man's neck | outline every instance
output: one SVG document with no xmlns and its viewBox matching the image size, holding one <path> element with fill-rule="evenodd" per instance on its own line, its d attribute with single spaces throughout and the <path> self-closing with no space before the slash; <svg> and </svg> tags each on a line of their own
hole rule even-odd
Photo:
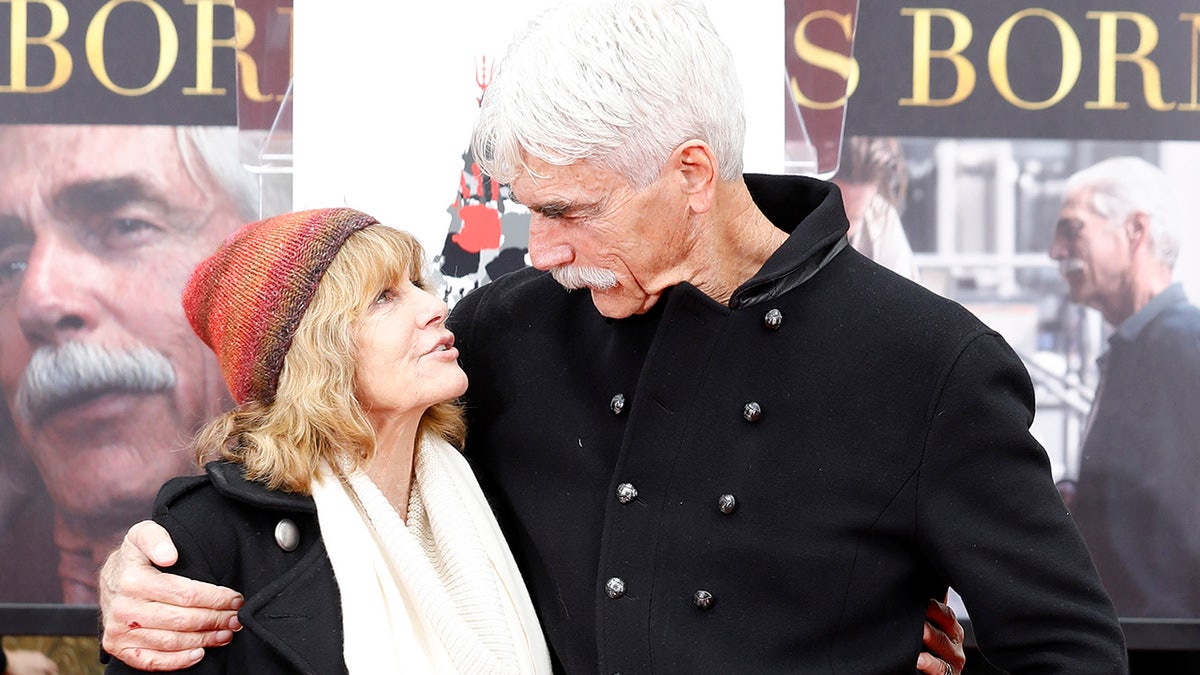
<svg viewBox="0 0 1200 675">
<path fill-rule="evenodd" d="M 59 575 L 62 582 L 64 604 L 95 604 L 97 600 L 96 573 L 106 556 L 119 545 L 129 525 L 145 515 L 130 514 L 126 517 L 100 518 L 71 515 L 60 510 L 56 512 L 54 540 L 60 554 Z"/>
<path fill-rule="evenodd" d="M 1133 280 L 1129 285 L 1124 295 L 1126 302 L 1111 311 L 1102 311 L 1106 320 L 1115 327 L 1119 327 L 1124 322 L 1143 308 L 1156 296 L 1172 284 L 1172 269 L 1157 261 L 1152 261 L 1143 264 L 1139 269 L 1135 269 L 1131 275 Z"/>
<path fill-rule="evenodd" d="M 699 239 L 692 248 L 693 255 L 688 258 L 695 272 L 691 276 L 692 284 L 716 301 L 726 305 L 735 291 L 758 272 L 775 251 L 787 240 L 788 234 L 774 226 L 754 203 L 744 182 L 740 180 L 721 185 L 713 210 L 705 215 L 705 221 L 698 226 Z"/>
</svg>

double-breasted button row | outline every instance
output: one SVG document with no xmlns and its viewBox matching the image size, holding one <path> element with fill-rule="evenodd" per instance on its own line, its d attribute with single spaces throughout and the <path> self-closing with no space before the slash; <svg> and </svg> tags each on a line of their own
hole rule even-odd
<svg viewBox="0 0 1200 675">
<path fill-rule="evenodd" d="M 605 593 L 608 598 L 616 600 L 625 596 L 626 592 L 626 584 L 624 580 L 618 577 L 612 577 L 605 582 Z M 708 590 L 701 589 L 695 591 L 692 599 L 695 606 L 702 610 L 707 610 L 711 608 L 715 602 L 715 596 Z"/>
</svg>

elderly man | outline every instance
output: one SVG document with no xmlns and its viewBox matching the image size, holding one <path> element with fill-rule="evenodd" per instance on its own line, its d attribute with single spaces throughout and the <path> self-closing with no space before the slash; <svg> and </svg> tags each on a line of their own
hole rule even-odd
<svg viewBox="0 0 1200 675">
<path fill-rule="evenodd" d="M 212 353 L 190 332 L 178 296 L 193 266 L 241 223 L 258 216 L 259 197 L 256 179 L 239 165 L 236 129 L 117 126 L 13 126 L 0 129 L 0 374 L 0 384 L 17 429 L 36 464 L 55 505 L 55 541 L 59 549 L 64 602 L 96 603 L 95 570 L 129 525 L 144 517 L 162 481 L 196 469 L 189 452 L 184 451 L 197 427 L 231 403 Z"/>
<path fill-rule="evenodd" d="M 565 672 L 816 672 L 911 673 L 920 649 L 926 604 L 953 584 L 970 605 L 979 642 L 993 662 L 1014 672 L 1123 672 L 1124 637 L 1080 539 L 1053 486 L 1045 453 L 1027 432 L 1033 406 L 1030 380 L 1003 341 L 961 308 L 887 272 L 846 246 L 847 221 L 835 186 L 801 178 L 742 176 L 743 108 L 732 59 L 697 1 L 625 0 L 556 6 L 517 37 L 484 96 L 475 139 L 476 158 L 532 212 L 529 246 L 533 267 L 501 278 L 460 301 L 451 318 L 468 376 L 469 456 L 525 574 L 557 662 Z M 144 552 L 169 565 L 174 553 L 159 531 L 140 525 L 105 569 L 107 649 L 137 662 L 185 664 L 199 652 L 161 653 L 229 639 L 228 633 L 179 636 L 158 630 L 166 626 L 222 627 L 231 595 L 151 571 Z M 924 673 L 948 673 L 949 665 L 922 658 Z"/>
<path fill-rule="evenodd" d="M 1160 169 L 1136 157 L 1106 159 L 1070 177 L 1049 251 L 1069 285 L 1071 301 L 1097 309 L 1113 328 L 1108 348 L 1099 358 L 1100 383 L 1084 433 L 1080 470 L 1073 512 L 1116 608 L 1121 616 L 1193 618 L 1200 616 L 1200 504 L 1195 492 L 1200 480 L 1200 422 L 1195 405 L 1200 399 L 1200 310 L 1189 303 L 1180 284 L 1172 282 L 1172 270 L 1178 251 L 1176 225 L 1171 212 L 1167 178 Z"/>
</svg>

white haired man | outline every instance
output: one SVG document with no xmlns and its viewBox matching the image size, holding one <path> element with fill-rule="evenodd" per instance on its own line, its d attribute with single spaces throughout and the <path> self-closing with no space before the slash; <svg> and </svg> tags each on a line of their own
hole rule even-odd
<svg viewBox="0 0 1200 675">
<path fill-rule="evenodd" d="M 1078 481 L 1072 511 L 1120 616 L 1195 619 L 1200 613 L 1200 502 L 1195 493 L 1200 480 L 1200 421 L 1195 406 L 1200 397 L 1200 309 L 1189 303 L 1181 285 L 1171 281 L 1178 250 L 1177 225 L 1172 212 L 1167 176 L 1157 167 L 1137 157 L 1117 157 L 1094 164 L 1069 177 L 1049 252 L 1069 284 L 1071 301 L 1097 309 L 1113 328 L 1108 347 L 1099 359 L 1100 383 L 1084 433 Z"/>
<path fill-rule="evenodd" d="M 963 309 L 887 272 L 846 246 L 847 221 L 835 186 L 816 180 L 742 175 L 743 105 L 731 57 L 698 1 L 619 0 L 557 5 L 518 35 L 484 96 L 474 142 L 476 159 L 530 209 L 529 268 L 503 277 L 462 299 L 450 317 L 469 377 L 467 453 L 515 552 L 560 669 L 569 673 L 832 672 L 951 672 L 952 666 L 920 652 L 927 604 L 953 584 L 971 605 L 977 635 L 990 659 L 1014 672 L 1123 672 L 1123 634 L 1082 543 L 1053 486 L 1045 453 L 1028 434 L 1033 388 L 1012 351 Z M 213 644 L 214 637 L 163 633 L 167 625 L 220 628 L 230 601 L 215 589 L 159 580 L 142 550 L 169 564 L 168 543 L 141 525 L 106 568 L 105 647 L 145 662 L 175 650 Z M 165 607 L 177 591 L 208 608 Z"/>
</svg>

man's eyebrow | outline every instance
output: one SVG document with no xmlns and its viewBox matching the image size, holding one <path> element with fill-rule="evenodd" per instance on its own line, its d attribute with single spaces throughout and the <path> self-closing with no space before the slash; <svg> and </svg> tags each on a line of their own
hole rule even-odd
<svg viewBox="0 0 1200 675">
<path fill-rule="evenodd" d="M 563 201 L 550 201 L 539 204 L 535 204 L 527 205 L 529 210 L 549 218 L 559 218 L 569 213 L 572 209 L 572 203 Z"/>
<path fill-rule="evenodd" d="M 54 198 L 54 206 L 56 211 L 74 215 L 102 213 L 110 213 L 130 204 L 137 203 L 144 203 L 165 208 L 168 202 L 156 191 L 152 190 L 144 181 L 133 177 L 118 177 L 83 181 L 69 184 L 57 192 Z"/>
<path fill-rule="evenodd" d="M 526 205 L 529 210 L 549 218 L 561 218 L 569 215 L 578 216 L 587 216 L 601 212 L 601 202 L 582 203 L 573 201 L 559 200 L 552 200 L 540 204 Z"/>
</svg>

